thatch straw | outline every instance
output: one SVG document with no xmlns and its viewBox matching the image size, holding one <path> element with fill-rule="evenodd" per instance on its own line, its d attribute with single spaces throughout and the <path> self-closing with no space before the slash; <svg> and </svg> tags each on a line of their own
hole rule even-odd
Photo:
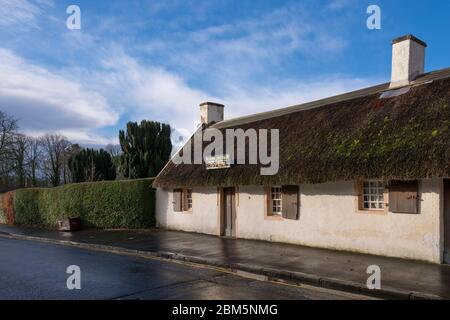
<svg viewBox="0 0 450 320">
<path fill-rule="evenodd" d="M 263 185 L 278 184 L 320 183 L 331 181 L 365 179 L 416 179 L 450 177 L 450 77 L 413 87 L 406 94 L 381 100 L 378 93 L 339 102 L 333 103 L 310 109 L 243 124 L 237 127 L 244 129 L 250 128 L 280 129 L 280 169 L 276 176 L 261 176 L 258 165 L 233 165 L 230 169 L 216 170 L 206 170 L 204 165 L 176 165 L 169 163 L 156 179 L 154 185 L 158 187 Z"/>
</svg>

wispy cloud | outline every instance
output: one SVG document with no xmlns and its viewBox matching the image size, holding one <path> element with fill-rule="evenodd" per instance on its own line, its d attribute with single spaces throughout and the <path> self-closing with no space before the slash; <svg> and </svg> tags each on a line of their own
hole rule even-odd
<svg viewBox="0 0 450 320">
<path fill-rule="evenodd" d="M 326 7 L 327 9 L 334 10 L 341 10 L 355 3 L 355 0 L 333 0 L 329 2 L 329 3 Z"/>
<path fill-rule="evenodd" d="M 337 33 L 329 29 L 318 20 L 311 17 L 311 11 L 300 5 L 290 5 L 258 17 L 254 17 L 230 23 L 210 25 L 189 31 L 180 31 L 161 36 L 151 41 L 138 46 L 151 57 L 163 55 L 174 66 L 194 77 L 206 75 L 220 81 L 210 82 L 221 85 L 221 81 L 256 81 L 261 82 L 264 78 L 268 82 L 277 74 L 276 70 L 285 67 L 288 61 L 292 61 L 293 57 L 298 60 L 312 60 L 328 59 L 345 48 L 347 41 Z"/>
<path fill-rule="evenodd" d="M 38 18 L 43 12 L 42 7 L 51 6 L 54 4 L 52 0 L 38 0 L 34 1 L 24 0 L 0 0 L 0 26 L 13 26 L 16 28 L 39 28 Z"/>
</svg>

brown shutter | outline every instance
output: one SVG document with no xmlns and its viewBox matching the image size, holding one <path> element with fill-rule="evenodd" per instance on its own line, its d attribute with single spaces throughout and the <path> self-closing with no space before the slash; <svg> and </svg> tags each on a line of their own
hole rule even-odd
<svg viewBox="0 0 450 320">
<path fill-rule="evenodd" d="M 188 211 L 187 204 L 187 189 L 183 189 L 182 192 L 182 211 Z"/>
<path fill-rule="evenodd" d="M 391 181 L 389 187 L 389 211 L 396 213 L 405 213 L 418 214 L 418 181 Z"/>
<path fill-rule="evenodd" d="M 265 213 L 268 217 L 269 216 L 272 214 L 271 201 L 271 188 L 270 186 L 266 186 L 264 187 L 265 191 Z"/>
<path fill-rule="evenodd" d="M 182 193 L 183 195 L 182 189 L 174 189 L 173 192 L 173 211 L 176 212 L 181 212 L 182 210 Z"/>
<path fill-rule="evenodd" d="M 298 220 L 299 216 L 299 186 L 282 186 L 282 215 L 284 219 Z"/>
<path fill-rule="evenodd" d="M 363 199 L 363 185 L 364 185 L 363 181 L 357 181 L 356 184 L 356 191 L 358 199 L 358 210 L 364 210 Z"/>
</svg>

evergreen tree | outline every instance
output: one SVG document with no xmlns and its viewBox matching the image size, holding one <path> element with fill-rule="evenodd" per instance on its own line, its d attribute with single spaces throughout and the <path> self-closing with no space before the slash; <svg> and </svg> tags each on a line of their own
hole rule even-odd
<svg viewBox="0 0 450 320">
<path fill-rule="evenodd" d="M 68 164 L 71 175 L 72 182 L 78 182 L 110 180 L 115 180 L 116 176 L 116 168 L 112 161 L 110 154 L 104 150 L 82 149 L 82 150 L 71 155 L 68 161 Z"/>
<path fill-rule="evenodd" d="M 126 133 L 122 129 L 119 134 L 120 145 L 122 149 L 122 153 L 120 161 L 120 169 L 125 177 L 133 179 L 138 178 L 155 177 L 162 169 L 168 161 L 172 150 L 171 135 L 171 130 L 170 125 L 157 122 L 143 120 L 139 125 L 135 122 L 128 122 Z"/>
</svg>

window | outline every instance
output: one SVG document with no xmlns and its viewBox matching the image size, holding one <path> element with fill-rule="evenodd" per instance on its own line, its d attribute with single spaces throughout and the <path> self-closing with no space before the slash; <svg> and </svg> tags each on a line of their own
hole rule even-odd
<svg viewBox="0 0 450 320">
<path fill-rule="evenodd" d="M 371 180 L 367 181 L 364 181 L 362 187 L 362 207 L 359 209 L 366 210 L 384 210 L 385 208 L 384 190 L 385 190 L 384 182 L 380 180 Z"/>
<path fill-rule="evenodd" d="M 192 189 L 185 189 L 185 196 L 186 206 L 186 210 L 188 211 L 192 209 L 193 200 L 192 199 Z"/>
<path fill-rule="evenodd" d="M 286 185 L 282 186 L 271 186 L 266 188 L 266 194 L 265 217 L 267 217 L 271 220 L 282 220 L 286 219 L 291 220 L 299 220 L 300 212 L 300 190 L 298 185 Z"/>
<path fill-rule="evenodd" d="M 271 188 L 270 199 L 270 203 L 271 211 L 270 211 L 272 215 L 280 215 L 281 217 L 282 211 L 282 187 L 280 186 L 274 186 Z"/>
<path fill-rule="evenodd" d="M 192 193 L 192 189 L 174 189 L 173 192 L 173 208 L 174 212 L 176 212 L 191 211 L 192 209 L 193 204 Z"/>
</svg>

